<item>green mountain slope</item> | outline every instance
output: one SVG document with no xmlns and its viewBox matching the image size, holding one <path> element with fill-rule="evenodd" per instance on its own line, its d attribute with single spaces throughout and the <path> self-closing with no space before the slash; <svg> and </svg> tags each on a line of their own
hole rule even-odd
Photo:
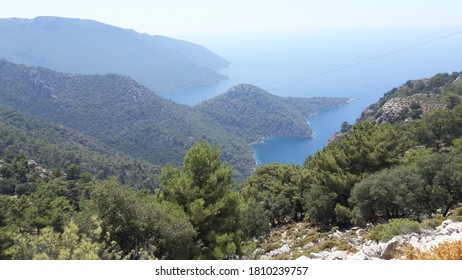
<svg viewBox="0 0 462 280">
<path fill-rule="evenodd" d="M 337 106 L 346 102 L 347 98 L 333 98 L 293 99 L 274 96 L 257 87 L 249 85 L 239 85 L 232 88 L 226 93 L 211 100 L 194 107 L 177 104 L 156 94 L 128 77 L 114 74 L 100 75 L 66 74 L 38 67 L 29 67 L 0 60 L 0 104 L 27 114 L 62 125 L 90 138 L 114 152 L 120 152 L 134 158 L 139 158 L 157 165 L 180 164 L 187 150 L 201 139 L 205 139 L 212 144 L 221 148 L 223 160 L 235 167 L 235 178 L 241 181 L 251 173 L 254 167 L 251 143 L 266 137 L 281 135 L 311 136 L 311 131 L 304 117 L 321 109 Z"/>
<path fill-rule="evenodd" d="M 155 91 L 164 91 L 177 88 L 216 83 L 225 78 L 214 70 L 228 66 L 228 62 L 210 51 L 201 46 L 184 41 L 172 39 L 161 36 L 151 36 L 147 34 L 140 34 L 132 30 L 123 29 L 90 20 L 73 19 L 53 17 L 39 17 L 32 19 L 0 19 L 0 57 L 13 62 L 50 68 L 57 71 L 87 74 L 96 74 L 117 73 L 130 76 Z"/>
<path fill-rule="evenodd" d="M 82 171 L 88 172 L 100 179 L 105 179 L 111 176 L 116 176 L 122 181 L 138 188 L 154 189 L 158 187 L 157 177 L 161 168 L 142 160 L 135 160 L 118 152 L 116 152 L 87 136 L 65 127 L 40 118 L 27 115 L 0 105 L 0 159 L 8 153 L 17 154 L 23 153 L 41 165 L 48 168 L 58 168 L 65 170 L 73 164 L 79 165 Z"/>
<path fill-rule="evenodd" d="M 293 136 L 312 137 L 312 132 L 306 120 L 306 117 L 323 109 L 329 108 L 343 104 L 348 101 L 348 98 L 321 97 L 313 98 L 285 98 L 273 95 L 258 87 L 246 84 L 240 84 L 229 89 L 226 93 L 198 105 L 194 108 L 207 115 L 233 133 L 242 137 L 249 143 L 273 136 Z"/>
<path fill-rule="evenodd" d="M 156 164 L 163 165 L 167 163 L 181 164 L 184 155 L 189 147 L 200 139 L 205 138 L 211 142 L 222 147 L 224 158 L 231 163 L 236 164 L 240 172 L 247 174 L 251 172 L 253 163 L 251 148 L 238 137 L 234 136 L 218 125 L 206 119 L 203 115 L 184 105 L 180 105 L 161 97 L 127 77 L 113 74 L 107 75 L 81 75 L 60 73 L 45 69 L 18 65 L 2 60 L 0 64 L 0 101 L 4 104 L 31 115 L 36 115 L 73 129 L 93 138 L 114 150 L 120 151 L 130 156 L 143 159 Z"/>
</svg>

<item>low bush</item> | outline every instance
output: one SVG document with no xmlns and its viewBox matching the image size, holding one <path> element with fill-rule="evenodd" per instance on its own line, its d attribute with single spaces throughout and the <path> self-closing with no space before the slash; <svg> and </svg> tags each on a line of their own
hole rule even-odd
<svg viewBox="0 0 462 280">
<path fill-rule="evenodd" d="M 434 229 L 442 224 L 442 223 L 445 219 L 442 215 L 438 214 L 440 215 L 436 215 L 434 218 L 426 219 L 421 222 L 421 227 L 425 229 Z"/>
<path fill-rule="evenodd" d="M 386 242 L 390 240 L 394 237 L 399 235 L 403 235 L 413 233 L 420 233 L 420 225 L 418 222 L 407 219 L 392 219 L 386 224 L 381 224 L 376 226 L 366 237 L 368 239 L 374 240 L 378 242 Z"/>
<path fill-rule="evenodd" d="M 448 219 L 455 221 L 462 221 L 462 206 L 461 208 L 457 208 L 452 210 L 450 214 L 447 218 Z"/>
</svg>

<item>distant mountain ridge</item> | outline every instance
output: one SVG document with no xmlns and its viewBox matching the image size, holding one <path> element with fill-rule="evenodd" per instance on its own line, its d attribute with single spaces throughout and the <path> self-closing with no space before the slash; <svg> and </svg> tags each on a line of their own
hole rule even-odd
<svg viewBox="0 0 462 280">
<path fill-rule="evenodd" d="M 124 29 L 90 20 L 75 19 L 54 17 L 38 17 L 33 19 L 25 19 L 13 18 L 0 20 L 0 57 L 12 62 L 49 68 L 56 71 L 86 74 L 99 74 L 116 73 L 126 75 L 134 78 L 154 91 L 158 92 L 193 86 L 212 84 L 227 78 L 214 70 L 229 66 L 229 62 L 203 47 L 199 45 L 180 40 L 159 36 L 138 33 L 132 30 Z"/>
</svg>

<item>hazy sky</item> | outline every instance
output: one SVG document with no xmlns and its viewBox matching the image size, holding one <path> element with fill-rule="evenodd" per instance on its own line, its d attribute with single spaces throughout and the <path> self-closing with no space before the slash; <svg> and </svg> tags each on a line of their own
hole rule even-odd
<svg viewBox="0 0 462 280">
<path fill-rule="evenodd" d="M 396 27 L 453 26 L 461 23 L 462 1 L 458 0 L 298 0 L 140 0 L 78 0 L 74 1 L 52 0 L 0 0 L 0 18 L 12 17 L 31 18 L 43 15 L 93 19 L 102 22 L 151 34 L 159 34 L 179 38 L 189 39 L 210 34 L 229 32 L 271 32 L 312 29 L 356 27 Z"/>
</svg>

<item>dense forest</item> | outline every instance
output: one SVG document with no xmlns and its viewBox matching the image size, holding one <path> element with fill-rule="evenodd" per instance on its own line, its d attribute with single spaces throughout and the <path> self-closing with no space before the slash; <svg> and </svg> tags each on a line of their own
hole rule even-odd
<svg viewBox="0 0 462 280">
<path fill-rule="evenodd" d="M 45 168 L 63 170 L 76 165 L 83 171 L 92 175 L 99 179 L 105 179 L 116 175 L 122 182 L 127 183 L 137 188 L 154 190 L 159 187 L 158 177 L 161 167 L 140 159 L 134 159 L 123 154 L 112 150 L 89 137 L 66 127 L 43 120 L 37 117 L 32 117 L 0 105 L 0 144 L 2 157 L 8 154 L 27 154 L 28 158 L 38 163 Z"/>
<path fill-rule="evenodd" d="M 233 178 L 233 163 L 222 158 L 223 149 L 207 139 L 193 139 L 181 163 L 177 161 L 159 167 L 142 160 L 132 160 L 106 143 L 101 143 L 78 130 L 51 123 L 36 116 L 30 116 L 2 106 L 0 180 L 0 259 L 226 259 L 247 258 L 274 228 L 286 223 L 305 221 L 322 232 L 333 227 L 342 228 L 391 222 L 399 225 L 449 214 L 462 200 L 462 136 L 461 73 L 437 75 L 430 79 L 410 82 L 386 94 L 382 100 L 368 108 L 356 124 L 342 126 L 342 131 L 333 142 L 314 155 L 307 158 L 303 166 L 271 164 L 257 168 L 239 185 Z M 31 115 L 37 107 L 27 99 L 42 100 L 38 96 L 14 97 L 16 109 L 28 106 Z M 53 101 L 71 110 L 73 105 L 64 97 Z M 60 92 L 43 86 L 42 93 L 59 96 Z M 101 79 L 95 84 L 104 85 L 105 77 L 84 77 L 78 79 Z M 26 84 L 22 84 L 15 92 L 27 92 Z M 59 84 L 46 83 L 58 90 Z M 65 111 L 60 119 L 67 119 Z"/>
<path fill-rule="evenodd" d="M 21 112 L 74 130 L 115 151 L 122 153 L 134 158 L 139 158 L 156 165 L 164 165 L 168 163 L 181 164 L 184 156 L 189 148 L 201 139 L 205 139 L 213 145 L 221 147 L 223 159 L 234 166 L 234 178 L 241 182 L 252 172 L 255 163 L 249 139 L 256 139 L 276 135 L 292 134 L 296 132 L 284 128 L 292 125 L 293 120 L 285 118 L 281 113 L 273 112 L 276 117 L 269 118 L 265 111 L 260 112 L 257 101 L 271 98 L 275 100 L 276 109 L 287 104 L 258 88 L 259 96 L 252 92 L 241 91 L 256 102 L 251 106 L 246 106 L 246 114 L 231 105 L 239 101 L 222 103 L 218 107 L 222 109 L 226 108 L 226 118 L 249 122 L 248 116 L 251 112 L 262 128 L 258 131 L 247 130 L 241 133 L 237 133 L 235 126 L 218 121 L 199 108 L 180 105 L 157 95 L 129 77 L 114 74 L 104 75 L 84 75 L 60 73 L 43 68 L 28 67 L 11 63 L 5 60 L 0 60 L 0 101 L 3 105 Z M 305 100 L 305 105 L 313 111 L 340 105 L 345 102 L 345 98 L 315 98 L 312 103 L 310 99 Z M 301 123 L 304 115 L 295 113 L 298 119 Z M 298 124 L 308 131 L 306 122 Z M 278 123 L 278 127 L 273 127 L 273 122 Z M 260 132 L 270 133 L 266 135 Z"/>
<path fill-rule="evenodd" d="M 198 110 L 208 116 L 234 134 L 240 136 L 247 142 L 255 142 L 271 136 L 290 136 L 311 137 L 313 133 L 310 128 L 306 120 L 307 117 L 320 111 L 341 105 L 347 102 L 349 98 L 327 97 L 299 98 L 284 98 L 270 94 L 262 89 L 252 85 L 244 84 L 235 85 L 225 93 L 209 100 L 203 102 L 195 107 Z"/>
</svg>

